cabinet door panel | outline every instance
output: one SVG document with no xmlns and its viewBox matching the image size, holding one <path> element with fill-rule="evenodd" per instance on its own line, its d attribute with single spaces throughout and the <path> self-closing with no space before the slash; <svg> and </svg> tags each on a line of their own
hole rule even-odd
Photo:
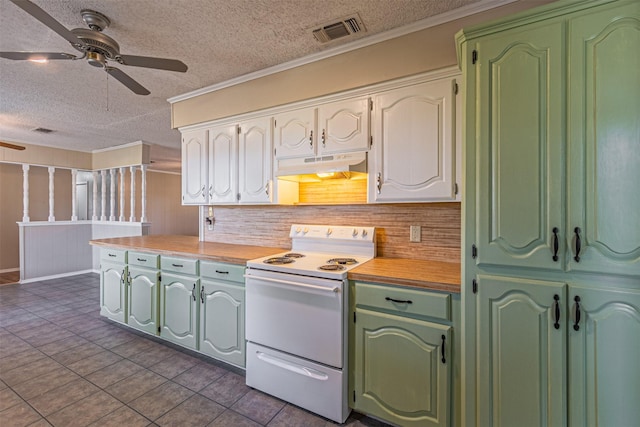
<svg viewBox="0 0 640 427">
<path fill-rule="evenodd" d="M 308 108 L 279 114 L 275 117 L 274 136 L 274 142 L 276 153 L 275 158 L 279 159 L 314 156 L 316 151 L 314 135 L 316 120 L 316 112 L 315 108 Z"/>
<path fill-rule="evenodd" d="M 640 359 L 640 291 L 586 289 L 577 287 L 570 287 L 569 300 L 573 306 L 571 310 L 572 319 L 575 319 L 576 306 L 574 302 L 574 297 L 579 296 L 581 318 L 578 331 L 569 328 L 569 357 L 570 421 L 572 426 L 629 426 L 636 425 L 640 419 L 640 406 L 638 400 L 640 393 L 640 372 L 638 366 Z"/>
<path fill-rule="evenodd" d="M 209 131 L 209 148 L 208 146 L 209 169 L 208 190 L 210 203 L 236 203 L 237 190 L 236 186 L 237 180 L 237 133 L 235 125 L 212 128 Z"/>
<path fill-rule="evenodd" d="M 161 313 L 160 311 L 161 333 L 162 337 L 179 344 L 196 349 L 197 341 L 197 333 L 198 305 L 196 301 L 199 290 L 199 279 L 179 276 L 163 273 L 161 281 Z"/>
<path fill-rule="evenodd" d="M 454 130 L 453 116 L 454 110 L 453 84 L 450 78 L 440 81 L 425 83 L 392 91 L 376 96 L 374 100 L 374 126 L 372 172 L 373 179 L 370 179 L 370 200 L 382 202 L 401 201 L 454 200 L 455 163 L 453 134 Z"/>
<path fill-rule="evenodd" d="M 182 203 L 186 205 L 189 204 L 201 204 L 206 203 L 207 199 L 206 183 L 207 181 L 207 130 L 195 130 L 182 133 L 182 140 Z"/>
<path fill-rule="evenodd" d="M 272 158 L 271 118 L 260 118 L 240 124 L 241 131 L 239 145 L 239 179 L 240 203 L 267 203 L 271 202 Z"/>
<path fill-rule="evenodd" d="M 151 270 L 132 267 L 130 265 L 129 270 L 130 283 L 129 284 L 128 300 L 129 313 L 127 323 L 131 326 L 136 328 L 153 334 L 157 334 L 158 320 L 158 284 L 159 272 L 155 270 Z"/>
<path fill-rule="evenodd" d="M 351 100 L 343 101 L 322 105 L 318 108 L 318 141 L 320 154 L 325 155 L 342 152 L 361 151 L 367 151 L 369 147 L 369 98 Z"/>
<path fill-rule="evenodd" d="M 203 280 L 201 284 L 200 337 L 200 351 L 238 366 L 244 366 L 245 362 L 244 315 L 244 289 L 239 286 L 228 285 L 218 282 Z"/>
<path fill-rule="evenodd" d="M 126 322 L 126 287 L 124 279 L 126 272 L 126 266 L 123 264 L 113 264 L 103 263 L 101 267 L 101 285 L 100 306 L 101 304 L 100 314 L 114 320 L 121 322 Z"/>
<path fill-rule="evenodd" d="M 554 328 L 555 303 L 554 294 L 559 296 L 559 304 L 566 305 L 566 287 L 564 283 L 480 275 L 478 279 L 477 316 L 478 345 L 477 349 L 478 385 L 477 395 L 478 425 L 529 426 L 563 425 L 566 418 L 566 386 L 564 381 L 566 358 L 566 318 L 562 316 L 559 329 Z"/>
<path fill-rule="evenodd" d="M 569 141 L 570 145 L 569 203 L 568 228 L 573 231 L 575 227 L 581 227 L 581 248 L 579 263 L 572 256 L 569 260 L 571 270 L 604 272 L 640 276 L 640 192 L 637 187 L 640 180 L 640 86 L 638 74 L 640 66 L 640 3 L 634 2 L 622 7 L 608 7 L 571 20 L 569 36 L 570 49 L 569 64 L 571 71 L 569 103 L 570 117 Z M 575 251 L 576 237 L 571 233 L 567 242 Z"/>
<path fill-rule="evenodd" d="M 493 264 L 562 269 L 562 263 L 552 261 L 553 227 L 562 227 L 563 120 L 562 83 L 562 62 L 561 25 L 557 23 L 528 30 L 525 38 L 520 33 L 524 30 L 510 31 L 493 38 L 482 40 L 477 44 L 478 62 L 474 67 L 479 84 L 476 120 L 478 124 L 477 185 L 478 222 L 477 227 L 478 265 Z M 559 247 L 560 259 L 565 248 Z M 514 42 L 519 39 L 527 42 Z"/>
<path fill-rule="evenodd" d="M 357 320 L 355 326 L 355 400 L 353 408 L 398 424 L 409 426 L 447 426 L 449 417 L 449 391 L 451 359 L 446 359 L 450 349 L 451 327 L 414 319 L 406 318 L 357 308 L 356 312 Z M 442 345 L 445 345 L 445 362 L 441 361 Z"/>
</svg>

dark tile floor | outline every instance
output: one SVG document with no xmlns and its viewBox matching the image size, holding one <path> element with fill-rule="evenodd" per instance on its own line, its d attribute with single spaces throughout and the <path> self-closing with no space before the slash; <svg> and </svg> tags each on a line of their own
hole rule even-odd
<svg viewBox="0 0 640 427">
<path fill-rule="evenodd" d="M 99 315 L 99 278 L 97 274 L 86 274 L 26 284 L 0 286 L 0 426 L 106 426 L 129 427 L 153 425 L 170 426 L 329 426 L 334 423 L 246 386 L 243 371 L 114 323 Z M 353 413 L 345 423 L 350 426 L 385 426 L 375 420 Z"/>
</svg>

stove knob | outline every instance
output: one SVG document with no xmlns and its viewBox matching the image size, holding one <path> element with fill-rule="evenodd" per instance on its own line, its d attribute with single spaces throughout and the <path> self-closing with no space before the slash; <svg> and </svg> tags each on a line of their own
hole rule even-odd
<svg viewBox="0 0 640 427">
<path fill-rule="evenodd" d="M 358 234 L 358 230 L 354 228 L 352 234 L 355 238 Z"/>
<path fill-rule="evenodd" d="M 363 229 L 362 232 L 362 237 L 366 237 L 368 233 L 367 233 L 366 229 Z"/>
<path fill-rule="evenodd" d="M 309 232 L 309 230 L 306 226 L 303 230 L 304 235 L 305 234 Z"/>
<path fill-rule="evenodd" d="M 330 228 L 328 228 L 326 233 L 327 235 L 328 236 L 332 234 L 332 229 Z"/>
<path fill-rule="evenodd" d="M 298 226 L 295 230 L 296 233 L 300 233 L 301 232 L 301 228 L 299 227 Z"/>
</svg>

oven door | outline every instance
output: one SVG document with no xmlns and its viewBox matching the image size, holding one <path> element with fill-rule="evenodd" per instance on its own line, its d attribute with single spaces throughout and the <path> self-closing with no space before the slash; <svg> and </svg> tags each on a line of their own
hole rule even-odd
<svg viewBox="0 0 640 427">
<path fill-rule="evenodd" d="M 325 279 L 253 269 L 247 269 L 246 280 L 246 340 L 255 343 L 337 368 L 343 367 L 344 324 L 344 288 L 342 280 Z"/>
</svg>

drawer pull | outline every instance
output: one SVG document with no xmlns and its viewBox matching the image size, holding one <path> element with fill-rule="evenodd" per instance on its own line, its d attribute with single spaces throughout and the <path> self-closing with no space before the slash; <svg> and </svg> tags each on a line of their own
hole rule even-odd
<svg viewBox="0 0 640 427">
<path fill-rule="evenodd" d="M 137 258 L 137 261 L 142 262 L 147 262 L 147 259 L 139 258 Z"/>
<path fill-rule="evenodd" d="M 215 270 L 216 273 L 221 274 L 229 274 L 229 271 L 225 271 Z"/>
<path fill-rule="evenodd" d="M 109 253 L 108 256 L 111 257 L 115 257 L 118 255 Z"/>
<path fill-rule="evenodd" d="M 185 266 L 181 264 L 172 264 L 173 267 L 182 268 Z"/>
<path fill-rule="evenodd" d="M 389 297 L 385 297 L 386 302 L 387 301 L 391 301 L 395 303 L 404 304 L 411 304 L 414 302 L 411 300 L 402 300 L 394 299 Z"/>
</svg>

